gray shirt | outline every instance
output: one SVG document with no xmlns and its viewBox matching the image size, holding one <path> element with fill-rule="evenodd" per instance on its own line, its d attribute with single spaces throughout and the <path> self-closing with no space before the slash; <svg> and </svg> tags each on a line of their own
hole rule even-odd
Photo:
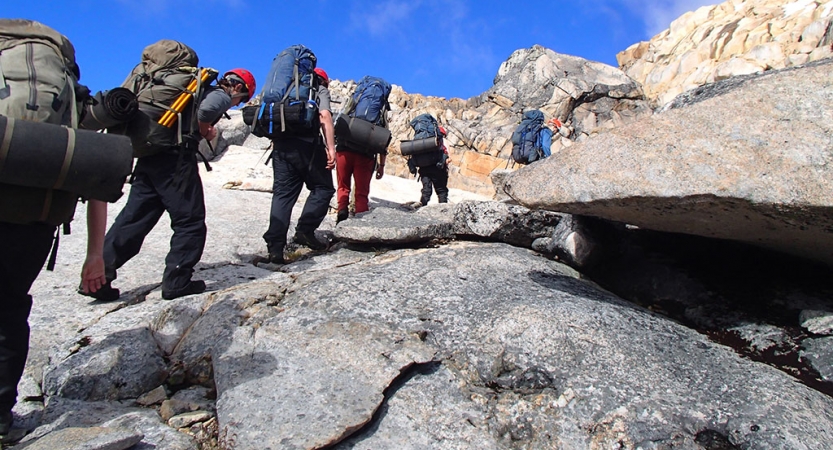
<svg viewBox="0 0 833 450">
<path fill-rule="evenodd" d="M 319 86 L 318 91 L 316 96 L 319 110 L 325 110 L 331 112 L 331 100 L 330 93 L 327 87 L 323 86 Z"/>
<path fill-rule="evenodd" d="M 223 89 L 217 86 L 210 86 L 205 89 L 202 101 L 200 103 L 197 115 L 198 122 L 213 124 L 231 107 L 232 99 Z M 328 95 L 328 106 L 329 104 L 329 93 Z"/>
</svg>

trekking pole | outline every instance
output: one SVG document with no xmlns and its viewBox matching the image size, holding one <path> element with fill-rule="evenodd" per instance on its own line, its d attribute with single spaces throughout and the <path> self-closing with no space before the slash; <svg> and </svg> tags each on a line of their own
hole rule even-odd
<svg viewBox="0 0 833 450">
<path fill-rule="evenodd" d="M 169 128 L 173 126 L 178 116 L 178 114 L 182 112 L 187 104 L 194 95 L 199 83 L 203 83 L 207 81 L 215 70 L 212 69 L 204 68 L 200 70 L 199 78 L 194 78 L 189 84 L 186 89 L 187 92 L 183 92 L 172 105 L 170 110 L 165 112 L 158 122 L 159 124 Z"/>
</svg>

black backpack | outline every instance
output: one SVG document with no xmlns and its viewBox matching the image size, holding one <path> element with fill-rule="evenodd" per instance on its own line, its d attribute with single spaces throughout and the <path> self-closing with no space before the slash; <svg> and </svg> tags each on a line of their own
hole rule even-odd
<svg viewBox="0 0 833 450">
<path fill-rule="evenodd" d="M 439 134 L 439 126 L 435 118 L 429 114 L 425 113 L 418 116 L 411 121 L 410 125 L 414 130 L 414 138 L 412 142 L 416 143 L 417 141 L 433 139 L 437 144 L 436 148 L 429 151 L 418 151 L 413 153 L 410 157 L 409 164 L 418 167 L 434 166 L 441 162 L 443 153 L 440 143 Z"/>
</svg>

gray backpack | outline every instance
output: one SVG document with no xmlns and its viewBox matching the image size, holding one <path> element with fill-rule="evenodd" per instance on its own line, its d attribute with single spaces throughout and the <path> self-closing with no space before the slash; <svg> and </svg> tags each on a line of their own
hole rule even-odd
<svg viewBox="0 0 833 450">
<path fill-rule="evenodd" d="M 12 118 L 76 127 L 79 122 L 79 113 L 90 92 L 78 83 L 80 73 L 76 63 L 74 47 L 67 38 L 55 30 L 37 22 L 19 19 L 0 19 L 0 114 Z M 17 186 L 0 183 L 0 221 L 21 224 L 43 222 L 53 225 L 67 223 L 72 219 L 78 198 L 77 194 L 59 190 Z M 0 146 L 0 172 L 8 150 Z"/>
<path fill-rule="evenodd" d="M 139 105 L 139 111 L 130 122 L 122 126 L 111 128 L 110 131 L 129 136 L 133 143 L 134 156 L 139 157 L 149 156 L 183 143 L 183 138 L 198 131 L 196 109 L 204 87 L 216 79 L 217 71 L 213 69 L 200 69 L 198 55 L 192 48 L 178 41 L 164 39 L 146 47 L 143 51 L 141 61 L 132 71 L 122 85 L 136 94 Z M 181 97 L 187 99 L 181 111 L 181 116 L 172 113 L 174 105 L 182 101 Z"/>
</svg>

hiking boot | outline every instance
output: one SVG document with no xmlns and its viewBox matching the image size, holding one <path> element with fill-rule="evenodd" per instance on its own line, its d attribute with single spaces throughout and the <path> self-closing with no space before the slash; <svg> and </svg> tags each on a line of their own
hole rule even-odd
<svg viewBox="0 0 833 450">
<path fill-rule="evenodd" d="M 283 252 L 278 253 L 274 253 L 270 252 L 268 255 L 267 262 L 271 264 L 285 264 L 285 260 L 283 254 Z"/>
<path fill-rule="evenodd" d="M 93 292 L 84 292 L 82 286 L 79 286 L 78 291 L 79 294 L 93 298 L 98 301 L 107 302 L 115 301 L 119 299 L 120 295 L 119 289 L 113 288 L 109 282 L 100 287 L 97 291 Z"/>
<path fill-rule="evenodd" d="M 346 210 L 339 210 L 337 214 L 336 222 L 337 224 L 342 221 L 347 219 L 349 215 L 349 211 L 345 209 Z"/>
<path fill-rule="evenodd" d="M 188 295 L 204 293 L 206 289 L 206 285 L 204 281 L 200 280 L 191 280 L 189 284 L 184 287 L 179 289 L 169 290 L 162 290 L 162 298 L 166 300 L 171 300 Z"/>
<path fill-rule="evenodd" d="M 0 412 L 0 435 L 7 435 L 12 426 L 13 420 L 13 416 L 11 411 Z"/>
<path fill-rule="evenodd" d="M 310 232 L 296 231 L 293 240 L 297 243 L 308 247 L 314 250 L 324 250 L 327 248 L 327 244 L 321 242 L 315 237 L 314 232 Z"/>
</svg>

